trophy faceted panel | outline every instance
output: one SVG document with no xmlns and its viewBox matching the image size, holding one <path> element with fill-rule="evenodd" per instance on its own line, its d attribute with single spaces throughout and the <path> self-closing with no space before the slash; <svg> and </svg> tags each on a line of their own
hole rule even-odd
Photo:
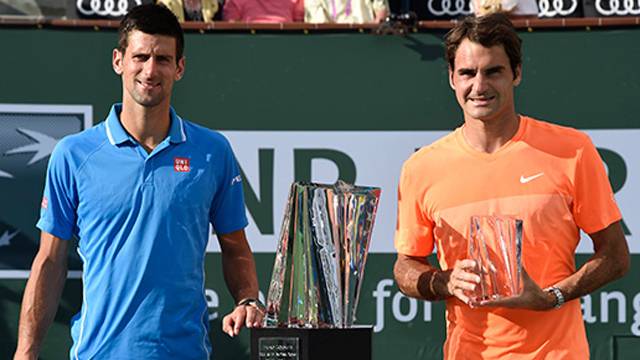
<svg viewBox="0 0 640 360">
<path fill-rule="evenodd" d="M 477 273 L 481 279 L 475 290 L 466 292 L 473 303 L 489 300 L 493 300 L 520 295 L 523 289 L 522 272 L 522 220 L 509 216 L 495 215 L 497 216 L 472 216 L 470 220 L 470 231 L 468 251 L 469 258 L 475 260 Z"/>
<path fill-rule="evenodd" d="M 292 184 L 285 211 L 271 280 L 267 298 L 267 310 L 263 326 L 269 328 L 281 327 L 296 328 L 350 328 L 354 322 L 373 226 L 381 192 L 380 188 L 356 186 L 339 181 L 333 185 L 302 182 L 296 182 Z"/>
</svg>

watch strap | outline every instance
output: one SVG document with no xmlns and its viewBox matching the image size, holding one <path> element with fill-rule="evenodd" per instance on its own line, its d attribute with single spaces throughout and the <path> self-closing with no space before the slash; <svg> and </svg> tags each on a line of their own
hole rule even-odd
<svg viewBox="0 0 640 360">
<path fill-rule="evenodd" d="M 550 288 L 544 289 L 548 292 L 551 293 L 555 296 L 556 300 L 555 305 L 554 303 L 554 308 L 559 308 L 565 303 L 565 299 L 564 296 L 559 288 L 554 286 L 548 287 Z"/>
<path fill-rule="evenodd" d="M 244 298 L 237 302 L 236 306 L 251 306 L 255 307 L 261 311 L 263 311 L 267 308 L 265 306 L 259 299 L 255 298 Z"/>
</svg>

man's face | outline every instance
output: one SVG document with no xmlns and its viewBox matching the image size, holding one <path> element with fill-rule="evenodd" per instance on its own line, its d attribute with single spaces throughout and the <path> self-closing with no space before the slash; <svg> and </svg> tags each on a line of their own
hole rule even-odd
<svg viewBox="0 0 640 360">
<path fill-rule="evenodd" d="M 123 102 L 131 100 L 144 107 L 154 107 L 164 102 L 169 103 L 174 82 L 181 79 L 184 72 L 184 58 L 179 59 L 176 63 L 176 41 L 173 37 L 161 35 L 151 35 L 135 30 L 128 34 L 128 46 L 123 54 L 116 48 L 113 52 L 113 70 L 122 77 L 123 87 Z"/>
<path fill-rule="evenodd" d="M 455 92 L 456 98 L 464 113 L 466 118 L 470 118 L 485 121 L 512 115 L 515 111 L 513 95 L 513 89 L 521 82 L 521 66 L 516 69 L 516 78 L 514 79 L 509 59 L 502 45 L 487 48 L 468 39 L 464 39 L 460 44 L 457 50 L 454 62 L 455 69 L 449 69 L 449 75 L 450 85 Z"/>
</svg>

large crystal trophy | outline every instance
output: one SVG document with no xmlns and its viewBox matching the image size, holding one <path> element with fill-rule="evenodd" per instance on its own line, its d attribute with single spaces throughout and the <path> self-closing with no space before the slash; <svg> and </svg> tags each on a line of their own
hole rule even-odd
<svg viewBox="0 0 640 360">
<path fill-rule="evenodd" d="M 523 289 L 521 256 L 522 252 L 522 220 L 509 216 L 472 216 L 471 218 L 468 254 L 470 258 L 476 261 L 476 271 L 481 280 L 475 290 L 467 292 L 473 304 L 486 300 L 493 300 L 520 295 Z"/>
<path fill-rule="evenodd" d="M 267 310 L 264 322 L 264 327 L 309 328 L 350 328 L 354 322 L 373 227 L 381 190 L 377 188 L 354 186 L 340 181 L 333 185 L 299 182 L 293 182 L 286 207 L 270 285 L 267 298 Z"/>
</svg>

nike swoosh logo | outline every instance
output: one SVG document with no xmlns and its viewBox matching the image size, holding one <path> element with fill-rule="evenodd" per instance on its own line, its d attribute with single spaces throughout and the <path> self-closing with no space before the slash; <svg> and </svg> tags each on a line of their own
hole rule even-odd
<svg viewBox="0 0 640 360">
<path fill-rule="evenodd" d="M 531 176 L 525 177 L 521 175 L 520 179 L 520 183 L 525 184 L 544 175 L 544 173 L 542 172 Z"/>
</svg>

